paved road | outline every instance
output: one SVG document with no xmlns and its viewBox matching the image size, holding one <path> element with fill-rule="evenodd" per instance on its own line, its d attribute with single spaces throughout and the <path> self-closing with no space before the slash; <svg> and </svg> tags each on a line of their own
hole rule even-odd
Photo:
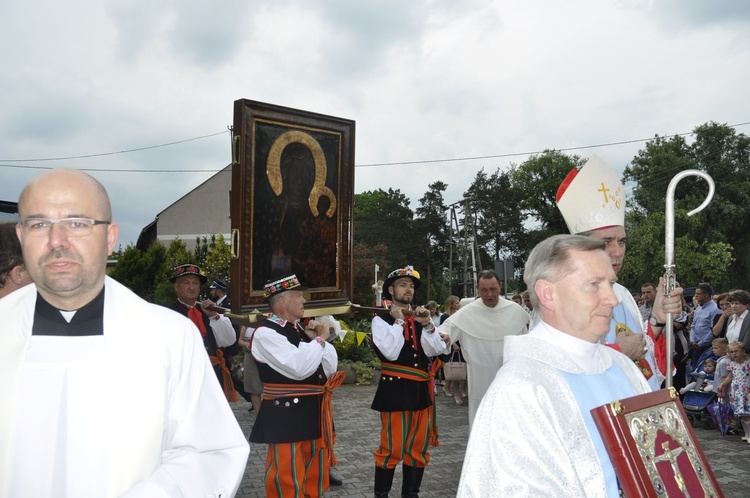
<svg viewBox="0 0 750 498">
<path fill-rule="evenodd" d="M 379 437 L 379 424 L 378 413 L 369 409 L 375 390 L 375 386 L 342 385 L 334 392 L 334 411 L 337 434 L 336 455 L 340 464 L 334 470 L 344 481 L 343 486 L 330 488 L 324 496 L 362 498 L 372 496 L 372 482 L 374 474 L 373 452 Z M 456 405 L 453 399 L 444 396 L 439 389 L 437 399 L 441 446 L 431 449 L 431 461 L 426 470 L 420 496 L 434 498 L 455 496 L 468 436 L 468 408 L 466 403 L 461 406 Z M 741 440 L 739 436 L 728 436 L 723 440 L 717 430 L 706 430 L 701 427 L 695 427 L 696 434 L 727 498 L 744 498 L 750 495 L 750 444 Z M 252 445 L 250 458 L 237 498 L 257 498 L 265 496 L 262 479 L 266 450 L 266 445 Z M 245 433 L 249 435 L 255 416 L 248 412 L 249 403 L 242 401 L 234 404 L 234 412 Z M 400 496 L 401 477 L 398 469 L 391 496 Z"/>
</svg>

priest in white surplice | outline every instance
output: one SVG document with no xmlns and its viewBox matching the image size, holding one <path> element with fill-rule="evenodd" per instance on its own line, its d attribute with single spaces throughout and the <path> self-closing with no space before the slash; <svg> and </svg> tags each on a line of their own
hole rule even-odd
<svg viewBox="0 0 750 498">
<path fill-rule="evenodd" d="M 232 496 L 237 492 L 250 450 L 211 368 L 199 331 L 191 321 L 170 310 L 147 302 L 105 275 L 107 258 L 116 244 L 118 228 L 111 220 L 110 202 L 102 185 L 90 176 L 75 170 L 52 170 L 33 179 L 20 194 L 18 232 L 26 265 L 35 283 L 0 299 L 0 496 L 84 498 L 122 497 Z"/>
<path fill-rule="evenodd" d="M 529 315 L 522 307 L 511 301 L 504 299 L 500 294 L 502 286 L 496 273 L 491 270 L 485 270 L 478 275 L 477 292 L 480 298 L 463 307 L 447 319 L 438 329 L 441 334 L 449 336 L 451 342 L 460 342 L 463 354 L 467 363 L 467 368 L 469 403 L 469 425 L 471 426 L 479 404 L 503 363 L 503 352 L 505 336 L 522 334 L 528 331 Z"/>
<path fill-rule="evenodd" d="M 618 497 L 618 484 L 611 461 L 589 410 L 613 401 L 648 392 L 650 387 L 630 358 L 598 342 L 608 332 L 613 309 L 619 302 L 612 288 L 616 277 L 604 248 L 604 242 L 582 236 L 560 235 L 545 240 L 533 249 L 526 263 L 524 279 L 528 286 L 534 309 L 541 319 L 526 335 L 508 338 L 505 345 L 505 362 L 481 403 L 469 438 L 457 494 L 459 498 L 532 496 L 589 497 Z"/>
</svg>

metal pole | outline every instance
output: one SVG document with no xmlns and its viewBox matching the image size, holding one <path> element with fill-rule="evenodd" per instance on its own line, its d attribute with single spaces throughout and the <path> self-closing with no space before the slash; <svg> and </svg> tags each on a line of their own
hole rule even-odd
<svg viewBox="0 0 750 498">
<path fill-rule="evenodd" d="M 698 176 L 704 178 L 709 186 L 709 194 L 701 205 L 686 215 L 691 216 L 703 210 L 713 198 L 715 187 L 713 179 L 705 172 L 698 170 L 686 170 L 676 174 L 670 182 L 667 190 L 665 220 L 665 256 L 664 293 L 666 298 L 676 286 L 676 276 L 674 270 L 674 196 L 678 182 L 682 179 L 689 176 Z M 674 349 L 673 322 L 672 313 L 667 313 L 665 319 L 665 326 L 663 331 L 665 335 L 667 356 L 666 361 L 666 387 L 670 388 L 673 384 L 672 374 Z"/>
</svg>

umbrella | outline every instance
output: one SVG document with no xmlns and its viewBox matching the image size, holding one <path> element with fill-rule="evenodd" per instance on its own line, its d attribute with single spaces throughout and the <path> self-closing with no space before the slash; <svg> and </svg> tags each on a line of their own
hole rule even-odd
<svg viewBox="0 0 750 498">
<path fill-rule="evenodd" d="M 732 419 L 732 412 L 730 404 L 723 401 L 720 397 L 715 401 L 707 405 L 706 408 L 716 423 L 723 437 L 725 437 Z"/>
</svg>

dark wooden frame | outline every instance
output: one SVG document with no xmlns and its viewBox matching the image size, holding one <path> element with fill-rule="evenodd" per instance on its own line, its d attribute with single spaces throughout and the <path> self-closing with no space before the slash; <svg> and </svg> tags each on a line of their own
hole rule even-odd
<svg viewBox="0 0 750 498">
<path fill-rule="evenodd" d="M 287 266 L 300 265 L 312 280 L 323 274 L 320 279 L 325 285 L 309 285 L 307 310 L 345 304 L 350 301 L 353 286 L 352 261 L 355 121 L 248 100 L 242 99 L 234 102 L 231 220 L 232 232 L 231 292 L 232 312 L 247 313 L 268 309 L 262 298 L 262 285 L 281 274 L 273 269 L 274 256 L 267 262 L 268 245 L 295 237 L 295 247 L 308 247 L 300 241 L 303 223 L 321 225 L 325 223 L 328 229 L 322 233 L 330 234 L 332 225 L 337 229 L 334 245 L 319 238 L 310 238 L 313 255 L 324 254 L 323 272 L 315 272 L 286 252 L 283 244 L 272 249 Z M 279 198 L 290 190 L 289 181 L 282 178 L 282 155 L 293 143 L 296 150 L 309 151 L 315 178 L 302 180 L 292 185 L 304 186 L 303 181 L 314 182 L 307 198 L 310 213 L 303 213 L 299 202 L 283 201 L 283 207 L 279 207 Z M 307 165 L 289 161 L 287 156 L 286 170 L 308 171 Z M 289 213 L 310 218 L 297 224 Z M 336 250 L 332 267 L 330 249 Z M 303 285 L 308 285 L 303 275 L 298 274 Z M 280 215 L 274 218 L 274 208 Z M 326 172 L 318 176 L 318 170 Z"/>
</svg>

